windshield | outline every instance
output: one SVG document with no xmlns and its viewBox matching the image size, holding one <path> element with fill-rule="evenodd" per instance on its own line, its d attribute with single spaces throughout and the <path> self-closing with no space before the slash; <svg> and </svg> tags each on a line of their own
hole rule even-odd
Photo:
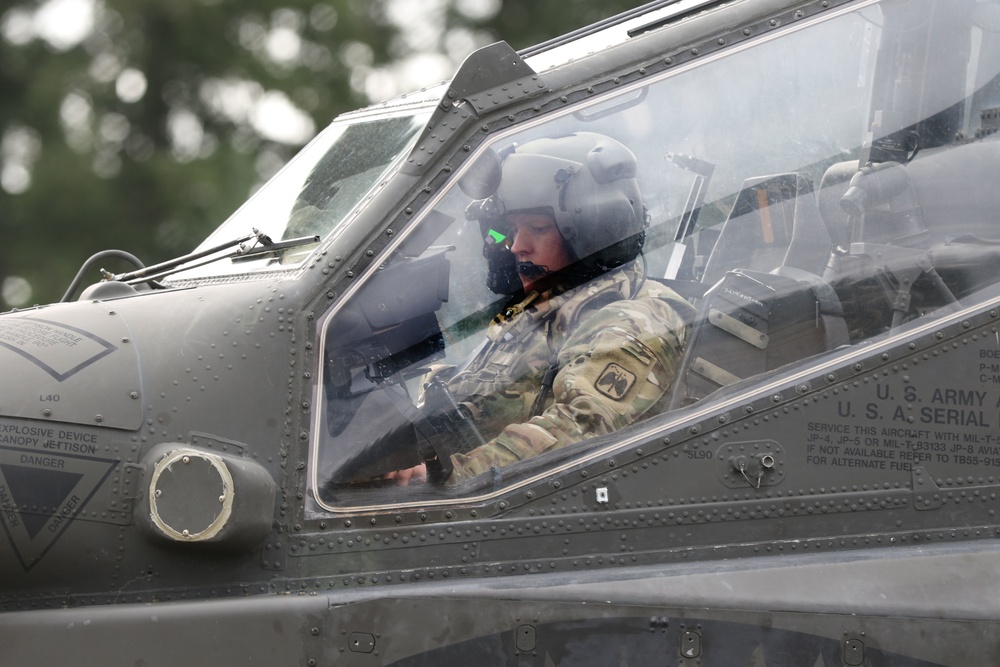
<svg viewBox="0 0 1000 667">
<path fill-rule="evenodd" d="M 325 238 L 336 230 L 369 191 L 379 183 L 409 149 L 429 116 L 428 112 L 333 123 L 307 146 L 257 193 L 198 246 L 195 253 L 245 236 L 255 229 L 277 242 L 312 237 Z M 185 279 L 274 268 L 275 263 L 285 267 L 299 263 L 312 251 L 313 243 L 292 248 L 283 255 L 266 255 L 257 261 L 239 262 L 216 261 L 178 273 L 175 278 Z"/>
<path fill-rule="evenodd" d="M 500 493 L 622 447 L 686 411 L 709 409 L 775 379 L 878 345 L 995 295 L 1000 263 L 996 233 L 997 189 L 991 185 L 1000 156 L 1000 43 L 995 2 L 886 0 L 855 5 L 666 75 L 492 136 L 446 188 L 343 299 L 320 318 L 323 365 L 318 368 L 311 488 L 326 510 L 432 502 L 459 503 Z M 733 484 L 757 488 L 782 481 L 776 444 L 766 466 L 733 469 Z M 901 407 L 891 418 L 948 426 L 949 413 L 930 411 L 908 416 Z M 864 414 L 874 427 L 890 410 L 873 401 Z M 805 448 L 795 452 L 802 466 L 835 466 L 831 457 L 805 459 Z M 945 392 L 969 391 L 964 379 L 952 379 Z M 895 461 L 900 476 L 910 475 L 904 461 Z"/>
</svg>

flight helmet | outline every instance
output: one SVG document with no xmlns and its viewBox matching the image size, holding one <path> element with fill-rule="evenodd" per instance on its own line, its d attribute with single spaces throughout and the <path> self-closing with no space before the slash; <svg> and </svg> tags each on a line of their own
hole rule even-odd
<svg viewBox="0 0 1000 667">
<path fill-rule="evenodd" d="M 565 136 L 539 139 L 513 146 L 499 154 L 491 152 L 479 160 L 462 187 L 468 193 L 478 192 L 481 197 L 472 203 L 467 211 L 468 217 L 479 221 L 484 237 L 484 255 L 490 261 L 488 283 L 493 292 L 512 295 L 520 286 L 517 261 L 509 249 L 510 238 L 504 217 L 515 212 L 543 212 L 552 216 L 574 262 L 561 272 L 569 282 L 578 284 L 632 261 L 641 251 L 647 219 L 636 177 L 637 162 L 633 153 L 621 143 L 604 135 L 590 132 L 579 132 Z"/>
</svg>

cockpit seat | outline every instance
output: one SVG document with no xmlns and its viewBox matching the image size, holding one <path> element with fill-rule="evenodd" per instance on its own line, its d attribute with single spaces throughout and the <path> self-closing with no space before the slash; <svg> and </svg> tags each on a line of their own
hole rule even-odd
<svg viewBox="0 0 1000 667">
<path fill-rule="evenodd" d="M 716 281 L 699 303 L 699 313 L 671 394 L 671 408 L 683 407 L 729 385 L 850 342 L 839 298 L 832 288 L 817 275 L 830 257 L 832 244 L 809 179 L 800 173 L 787 173 L 747 180 L 743 185 L 706 268 L 705 282 Z"/>
<path fill-rule="evenodd" d="M 787 265 L 769 273 L 740 269 L 729 272 L 705 295 L 671 395 L 671 408 L 684 407 L 730 384 L 847 343 L 848 337 L 839 300 L 831 288 L 814 274 Z"/>
<path fill-rule="evenodd" d="M 721 279 L 725 273 L 737 267 L 766 272 L 787 263 L 810 271 L 826 262 L 829 252 L 829 239 L 818 214 L 810 180 L 805 175 L 793 172 L 750 178 L 743 183 L 711 253 L 707 260 L 701 282 L 709 286 Z"/>
</svg>

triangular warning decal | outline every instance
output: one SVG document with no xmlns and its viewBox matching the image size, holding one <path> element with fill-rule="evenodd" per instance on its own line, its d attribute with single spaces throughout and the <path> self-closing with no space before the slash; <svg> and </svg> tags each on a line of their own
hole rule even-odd
<svg viewBox="0 0 1000 667">
<path fill-rule="evenodd" d="M 5 464 L 0 464 L 0 473 L 7 482 L 8 489 L 15 506 L 24 508 L 20 515 L 31 538 L 34 539 L 49 519 L 47 508 L 59 508 L 68 497 L 83 475 L 78 473 L 66 472 Z M 40 513 L 32 513 L 32 508 L 41 508 Z"/>
<path fill-rule="evenodd" d="M 36 565 L 83 509 L 113 470 L 117 461 L 84 456 L 5 447 L 0 447 L 0 522 L 21 565 L 26 572 Z"/>
</svg>

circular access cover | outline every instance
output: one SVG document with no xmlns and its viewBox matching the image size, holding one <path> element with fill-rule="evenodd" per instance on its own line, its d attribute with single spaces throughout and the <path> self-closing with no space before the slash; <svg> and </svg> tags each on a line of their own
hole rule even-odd
<svg viewBox="0 0 1000 667">
<path fill-rule="evenodd" d="M 178 541 L 204 541 L 218 534 L 226 524 L 232 514 L 233 490 L 233 479 L 224 461 L 216 455 L 191 449 L 180 449 L 172 452 L 156 463 L 150 485 L 150 505 L 152 522 L 167 536 Z"/>
</svg>

